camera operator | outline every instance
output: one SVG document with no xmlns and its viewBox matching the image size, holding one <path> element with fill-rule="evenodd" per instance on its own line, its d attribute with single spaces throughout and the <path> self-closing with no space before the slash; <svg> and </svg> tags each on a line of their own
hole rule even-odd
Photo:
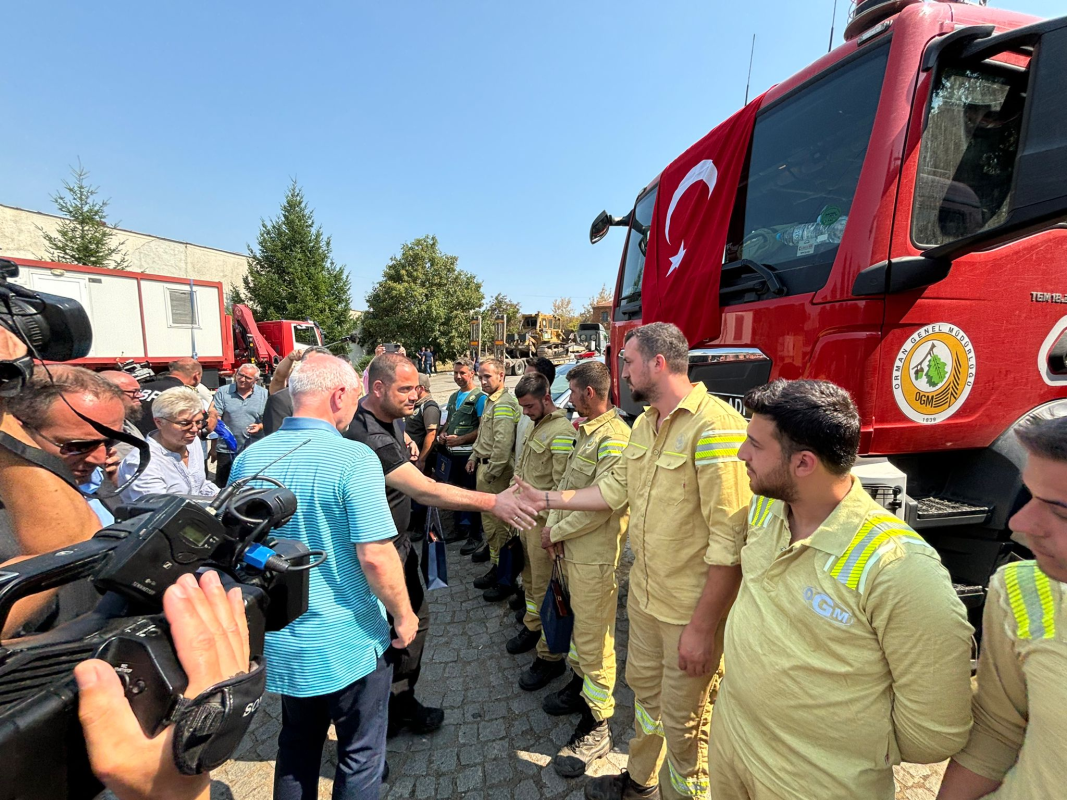
<svg viewBox="0 0 1067 800">
<path fill-rule="evenodd" d="M 179 773 L 173 759 L 174 726 L 152 739 L 145 736 L 133 713 L 115 669 L 103 660 L 88 660 L 77 665 L 74 671 L 79 691 L 78 710 L 91 766 L 96 776 L 121 800 L 208 800 L 210 796 L 210 773 L 190 776 Z M 189 681 L 183 696 L 190 699 L 226 679 L 249 670 L 249 636 L 241 590 L 237 587 L 226 593 L 216 572 L 206 571 L 198 582 L 190 575 L 184 575 L 163 594 L 164 611 L 178 657 Z"/>
<path fill-rule="evenodd" d="M 23 445 L 41 450 L 62 460 L 84 492 L 92 494 L 101 484 L 112 443 L 72 412 L 71 407 L 102 424 L 120 431 L 125 420 L 121 389 L 91 371 L 76 367 L 56 365 L 50 367 L 54 383 L 39 368 L 20 393 L 5 401 L 5 416 L 0 429 Z M 99 499 L 83 496 L 56 474 L 15 454 L 8 447 L 0 447 L 0 497 L 6 508 L 11 536 L 0 542 L 0 559 L 31 556 L 56 550 L 87 539 L 114 519 Z M 5 636 L 27 624 L 40 625 L 46 616 L 62 622 L 87 609 L 96 596 L 82 583 L 74 583 L 61 590 L 57 607 L 54 592 L 37 594 L 18 603 L 5 625 Z M 9 332 L 0 329 L 0 352 L 14 349 Z"/>
<path fill-rule="evenodd" d="M 189 357 L 183 357 L 169 363 L 167 373 L 160 375 L 153 380 L 145 383 L 141 386 L 140 400 L 142 408 L 142 415 L 139 422 L 139 427 L 142 433 L 146 435 L 154 429 L 154 419 L 151 412 L 151 406 L 156 397 L 168 389 L 183 386 L 187 386 L 194 389 L 199 386 L 203 373 L 203 368 L 196 359 Z"/>
<path fill-rule="evenodd" d="M 156 398 L 152 406 L 156 430 L 147 436 L 151 458 L 145 470 L 122 494 L 123 501 L 131 502 L 146 494 L 171 493 L 212 497 L 218 493 L 218 487 L 208 479 L 204 466 L 204 453 L 198 434 L 204 423 L 205 416 L 200 399 L 195 390 L 184 386 L 166 390 Z M 118 484 L 123 485 L 136 471 L 140 462 L 140 454 L 135 450 L 127 455 L 120 465 L 118 473 Z"/>
</svg>

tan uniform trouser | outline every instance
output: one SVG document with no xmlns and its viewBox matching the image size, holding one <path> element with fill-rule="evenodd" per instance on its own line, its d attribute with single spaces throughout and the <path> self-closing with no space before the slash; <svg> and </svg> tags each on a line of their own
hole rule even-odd
<svg viewBox="0 0 1067 800">
<path fill-rule="evenodd" d="M 484 535 L 490 550 L 491 563 L 495 565 L 499 562 L 499 551 L 507 541 L 511 534 L 511 528 L 490 513 L 481 514 Z M 484 473 L 488 465 L 478 464 L 476 470 L 476 491 L 497 494 L 508 488 L 512 475 L 512 470 L 508 469 L 494 481 L 488 481 Z"/>
<path fill-rule="evenodd" d="M 781 796 L 753 777 L 720 725 L 712 737 L 710 746 L 709 763 L 711 794 L 712 800 L 782 800 Z"/>
<path fill-rule="evenodd" d="M 548 588 L 552 572 L 552 560 L 541 546 L 541 532 L 546 516 L 539 516 L 533 528 L 520 534 L 525 556 L 525 565 L 522 573 L 526 607 L 526 613 L 523 620 L 525 626 L 528 630 L 537 632 L 542 630 L 539 612 Z M 536 647 L 537 656 L 548 661 L 557 661 L 563 659 L 563 654 L 550 653 L 543 635 L 539 640 Z"/>
<path fill-rule="evenodd" d="M 628 604 L 629 632 L 626 672 L 626 681 L 635 694 L 635 737 L 630 741 L 628 770 L 633 780 L 643 785 L 659 784 L 662 797 L 674 800 L 681 798 L 707 798 L 709 789 L 708 746 L 713 703 L 722 673 L 721 660 L 719 670 L 695 679 L 678 668 L 678 645 L 684 626 L 665 623 L 638 609 L 631 593 Z M 666 768 L 662 781 L 659 773 L 664 767 L 664 750 L 666 750 Z"/>
<path fill-rule="evenodd" d="M 563 565 L 574 615 L 574 624 L 568 661 L 576 675 L 583 678 L 582 694 L 596 721 L 606 720 L 613 716 L 615 705 L 613 694 L 616 678 L 615 632 L 618 590 L 615 569 L 610 565 L 595 565 L 577 564 L 564 560 Z"/>
</svg>

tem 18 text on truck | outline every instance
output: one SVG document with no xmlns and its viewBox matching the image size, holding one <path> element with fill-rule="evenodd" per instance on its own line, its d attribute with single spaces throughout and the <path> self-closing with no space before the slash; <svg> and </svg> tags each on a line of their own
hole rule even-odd
<svg viewBox="0 0 1067 800">
<path fill-rule="evenodd" d="M 859 2 L 842 46 L 773 88 L 689 149 L 641 193 L 626 217 L 597 216 L 589 235 L 595 243 L 615 224 L 628 228 L 612 311 L 610 352 L 615 395 L 628 413 L 638 412 L 620 376 L 625 332 L 643 322 L 662 320 L 679 323 L 690 341 L 690 376 L 736 404 L 747 389 L 778 377 L 827 379 L 849 389 L 862 418 L 861 454 L 885 458 L 906 477 L 898 512 L 939 550 L 965 601 L 975 610 L 993 569 L 1015 555 L 1006 522 L 1025 497 L 1020 478 L 1022 455 L 1012 430 L 1032 414 L 1067 414 L 1067 102 L 1067 18 L 1047 21 L 961 2 Z"/>
</svg>

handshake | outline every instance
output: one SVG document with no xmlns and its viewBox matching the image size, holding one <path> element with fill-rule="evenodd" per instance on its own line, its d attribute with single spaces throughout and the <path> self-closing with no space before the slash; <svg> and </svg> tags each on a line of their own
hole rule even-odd
<svg viewBox="0 0 1067 800">
<path fill-rule="evenodd" d="M 510 487 L 497 495 L 492 513 L 507 524 L 523 530 L 529 530 L 535 526 L 537 516 L 548 507 L 548 492 L 537 489 L 516 476 Z"/>
</svg>

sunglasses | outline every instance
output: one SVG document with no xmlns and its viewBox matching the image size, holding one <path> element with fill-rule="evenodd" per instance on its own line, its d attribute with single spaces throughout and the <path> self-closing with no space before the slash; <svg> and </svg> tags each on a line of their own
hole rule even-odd
<svg viewBox="0 0 1067 800">
<path fill-rule="evenodd" d="M 186 431 L 192 430 L 194 428 L 201 428 L 206 424 L 206 420 L 202 417 L 191 420 L 177 420 L 170 418 L 162 418 L 181 430 Z"/>
<path fill-rule="evenodd" d="M 58 448 L 60 455 L 68 457 L 75 456 L 85 456 L 103 446 L 109 450 L 117 444 L 118 440 L 110 438 L 91 440 L 73 440 L 61 443 L 46 436 L 40 431 L 29 426 L 25 426 L 40 438 Z"/>
</svg>

